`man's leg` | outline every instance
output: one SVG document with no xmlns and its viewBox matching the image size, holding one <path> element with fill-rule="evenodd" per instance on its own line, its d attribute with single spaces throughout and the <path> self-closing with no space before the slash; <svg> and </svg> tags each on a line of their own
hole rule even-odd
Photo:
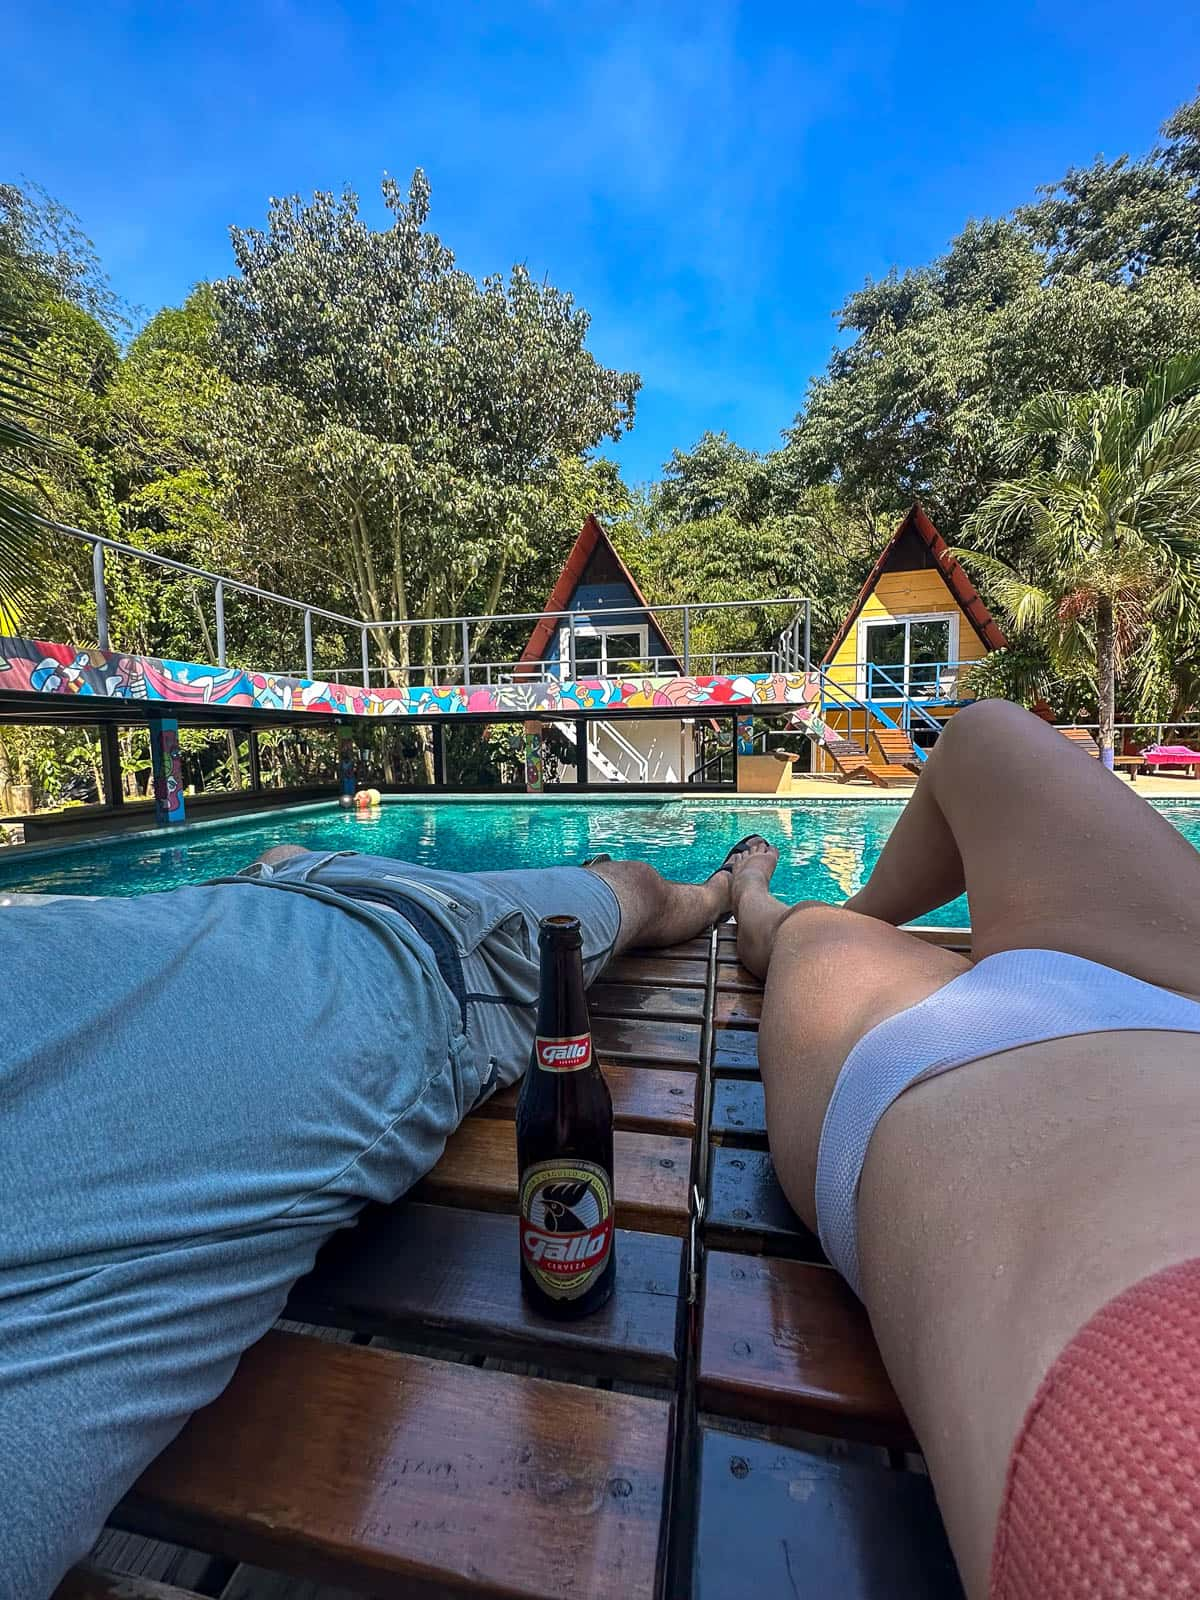
<svg viewBox="0 0 1200 1600">
<path fill-rule="evenodd" d="M 615 893 L 621 907 L 621 923 L 613 954 L 638 946 L 665 948 L 701 934 L 730 911 L 731 873 L 720 870 L 702 884 L 684 884 L 663 878 L 651 865 L 635 861 L 603 861 L 587 869 L 604 880 Z"/>
</svg>

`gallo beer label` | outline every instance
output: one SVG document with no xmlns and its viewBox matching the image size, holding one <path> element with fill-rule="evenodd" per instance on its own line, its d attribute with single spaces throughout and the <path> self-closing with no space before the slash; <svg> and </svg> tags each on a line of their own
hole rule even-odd
<svg viewBox="0 0 1200 1600">
<path fill-rule="evenodd" d="M 605 1269 L 612 1249 L 613 1215 L 611 1179 L 602 1167 L 589 1162 L 567 1158 L 533 1163 L 522 1175 L 520 1198 L 521 1251 L 524 1262 L 540 1287 L 549 1295 L 564 1300 L 580 1297 Z"/>
<path fill-rule="evenodd" d="M 590 1065 L 592 1057 L 590 1034 L 563 1038 L 537 1036 L 535 1043 L 537 1064 L 541 1069 L 549 1071 L 573 1071 L 580 1070 Z"/>
</svg>

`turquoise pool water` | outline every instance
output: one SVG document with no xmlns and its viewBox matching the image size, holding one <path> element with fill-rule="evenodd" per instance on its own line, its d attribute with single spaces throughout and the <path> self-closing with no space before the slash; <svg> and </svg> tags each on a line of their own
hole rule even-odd
<svg viewBox="0 0 1200 1600">
<path fill-rule="evenodd" d="M 52 893 L 133 895 L 168 889 L 237 870 L 270 845 L 291 841 L 313 849 L 353 849 L 454 870 L 501 869 L 575 862 L 600 852 L 647 860 L 672 877 L 698 879 L 712 870 L 739 837 L 756 830 L 778 844 L 782 856 L 774 883 L 782 898 L 839 901 L 859 889 L 903 807 L 884 801 L 795 803 L 714 800 L 602 802 L 556 802 L 400 803 L 384 805 L 376 817 L 362 819 L 329 806 L 196 828 L 178 840 L 132 838 L 62 850 L 35 859 L 0 861 L 0 888 Z M 1200 803 L 1162 806 L 1163 814 L 1200 849 Z M 966 922 L 964 901 L 929 919 L 938 922 Z"/>
</svg>

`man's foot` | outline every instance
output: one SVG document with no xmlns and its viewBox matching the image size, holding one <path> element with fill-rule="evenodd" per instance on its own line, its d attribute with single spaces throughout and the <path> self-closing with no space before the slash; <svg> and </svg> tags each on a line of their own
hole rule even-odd
<svg viewBox="0 0 1200 1600">
<path fill-rule="evenodd" d="M 753 835 L 735 848 L 736 853 L 731 852 L 727 869 L 731 874 L 732 907 L 734 916 L 740 919 L 739 906 L 748 894 L 767 890 L 779 859 L 779 851 L 761 836 Z"/>
<path fill-rule="evenodd" d="M 760 834 L 752 834 L 745 837 L 733 846 L 720 866 L 710 876 L 710 881 L 720 873 L 733 873 L 735 863 L 745 855 L 753 851 L 772 848 Z"/>
</svg>

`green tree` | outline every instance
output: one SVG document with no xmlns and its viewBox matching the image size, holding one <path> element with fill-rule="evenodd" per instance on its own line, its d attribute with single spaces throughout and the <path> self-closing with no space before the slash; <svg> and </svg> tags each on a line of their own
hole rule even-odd
<svg viewBox="0 0 1200 1600">
<path fill-rule="evenodd" d="M 73 215 L 36 189 L 0 183 L 0 625 L 15 626 L 20 600 L 46 578 L 44 543 L 46 507 L 41 489 L 41 474 L 65 467 L 71 458 L 71 418 L 60 413 L 60 388 L 53 365 L 43 358 L 42 346 L 55 335 L 54 322 L 77 316 L 111 328 L 120 324 L 119 308 L 101 272 L 92 245 L 80 231 Z"/>
<path fill-rule="evenodd" d="M 532 554 L 531 539 L 560 465 L 631 425 L 638 378 L 603 368 L 585 348 L 589 319 L 566 293 L 532 280 L 522 267 L 479 283 L 456 267 L 452 253 L 427 226 L 430 189 L 418 170 L 406 200 L 389 178 L 382 189 L 393 223 L 378 232 L 362 221 L 354 194 L 272 201 L 266 229 L 232 231 L 239 275 L 216 284 L 221 357 L 250 418 L 238 431 L 247 445 L 238 475 L 264 486 L 303 560 L 317 548 L 353 597 L 355 612 L 372 620 L 433 618 L 495 609 L 511 573 Z M 401 682 L 411 666 L 406 631 L 379 635 L 387 668 Z M 427 629 L 425 660 L 445 659 L 454 641 Z"/>
<path fill-rule="evenodd" d="M 841 307 L 838 326 L 853 337 L 814 382 L 789 437 L 798 468 L 809 483 L 833 477 L 854 499 L 900 505 L 920 497 L 946 534 L 953 537 L 1001 468 L 1008 425 L 1025 401 L 1051 388 L 1081 393 L 1120 381 L 1135 383 L 1174 354 L 1200 346 L 1200 193 L 1200 103 L 1199 99 L 1182 108 L 1164 127 L 1165 143 L 1145 157 L 1074 170 L 1010 219 L 973 221 L 954 241 L 948 253 L 928 266 L 869 283 Z"/>
<path fill-rule="evenodd" d="M 802 595 L 812 599 L 813 654 L 820 654 L 850 602 L 880 542 L 872 519 L 828 485 L 809 487 L 797 478 L 794 459 L 784 451 L 761 455 L 738 446 L 724 434 L 705 433 L 691 451 L 674 451 L 642 512 L 614 529 L 617 544 L 648 593 L 663 604 L 701 600 L 720 602 Z M 790 617 L 785 608 L 739 609 L 701 613 L 690 635 L 693 651 L 737 656 L 746 669 L 765 665 L 765 652 Z M 682 648 L 678 623 L 666 622 L 676 649 Z"/>
<path fill-rule="evenodd" d="M 970 558 L 985 574 L 1016 631 L 1040 637 L 1061 674 L 1085 672 L 1096 682 L 1103 759 L 1113 764 L 1116 675 L 1153 633 L 1153 653 L 1160 653 L 1168 640 L 1187 641 L 1194 656 L 1200 601 L 1200 354 L 1176 357 L 1138 386 L 1114 385 L 1084 396 L 1052 392 L 1027 402 L 1016 419 L 1004 458 L 1015 474 L 994 485 L 968 521 L 964 537 L 977 548 Z M 989 552 L 1009 547 L 1019 534 L 1021 557 L 1016 569 Z"/>
</svg>

